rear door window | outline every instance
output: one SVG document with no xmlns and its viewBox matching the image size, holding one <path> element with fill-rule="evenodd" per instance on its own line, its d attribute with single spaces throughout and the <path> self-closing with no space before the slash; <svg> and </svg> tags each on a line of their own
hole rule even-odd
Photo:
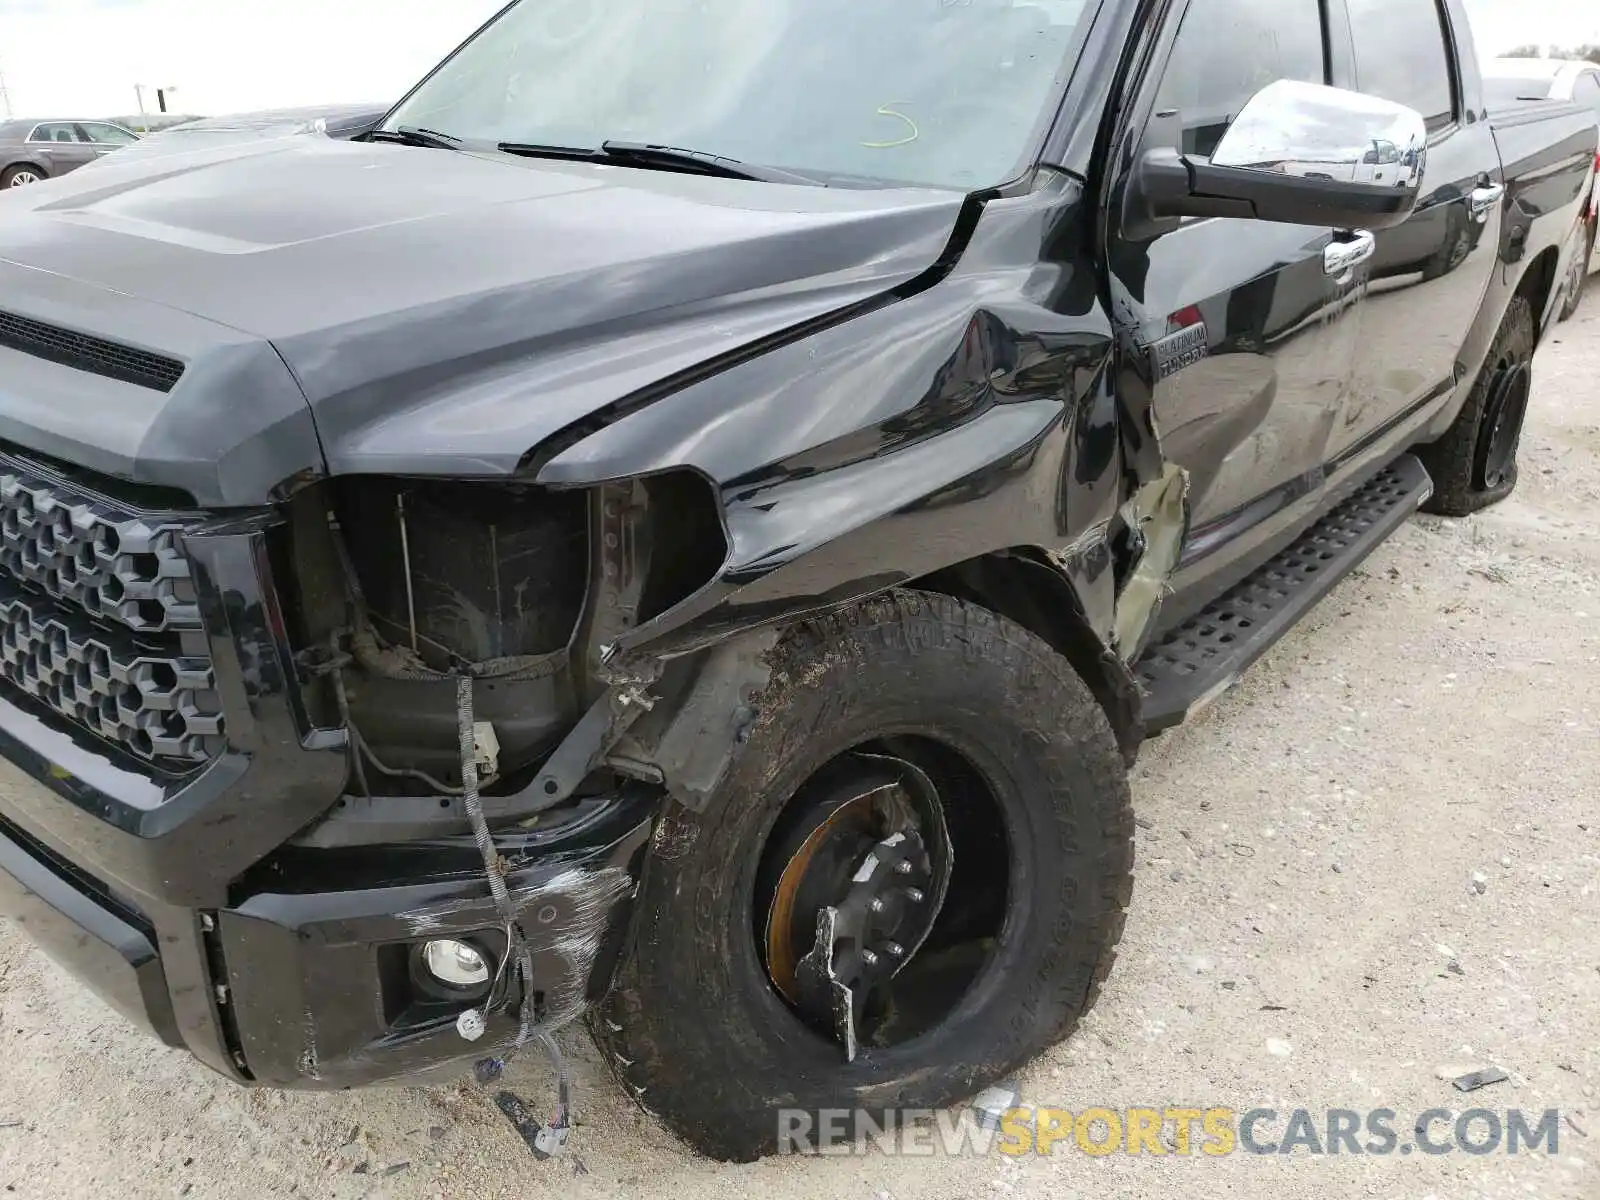
<svg viewBox="0 0 1600 1200">
<path fill-rule="evenodd" d="M 1431 132 L 1453 123 L 1456 111 L 1453 68 L 1438 0 L 1348 0 L 1358 85 L 1362 92 L 1411 107 L 1423 116 Z"/>
<path fill-rule="evenodd" d="M 36 127 L 28 140 L 35 142 L 76 142 L 80 139 L 73 125 L 69 123 L 46 123 Z"/>
</svg>

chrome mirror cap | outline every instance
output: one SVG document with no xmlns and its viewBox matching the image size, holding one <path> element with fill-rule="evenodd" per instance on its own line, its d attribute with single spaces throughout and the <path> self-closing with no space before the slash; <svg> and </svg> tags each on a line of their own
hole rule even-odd
<svg viewBox="0 0 1600 1200">
<path fill-rule="evenodd" d="M 1426 162 L 1427 138 L 1424 117 L 1410 108 L 1361 93 L 1283 79 L 1254 94 L 1228 129 L 1210 160 L 1213 166 L 1371 187 L 1375 192 L 1420 194 Z"/>
</svg>

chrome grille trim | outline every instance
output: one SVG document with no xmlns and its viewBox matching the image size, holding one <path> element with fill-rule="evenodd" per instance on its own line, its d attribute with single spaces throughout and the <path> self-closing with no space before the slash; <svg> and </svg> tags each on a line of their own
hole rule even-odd
<svg viewBox="0 0 1600 1200">
<path fill-rule="evenodd" d="M 105 738 L 123 743 L 142 757 L 204 763 L 224 749 L 224 722 L 209 659 L 168 654 L 139 645 L 132 635 L 110 633 L 82 617 L 58 611 L 56 605 L 27 596 L 12 580 L 0 580 L 0 673 L 25 692 Z"/>
<path fill-rule="evenodd" d="M 188 769 L 217 757 L 226 747 L 224 720 L 200 616 L 190 564 L 181 542 L 185 532 L 205 520 L 203 513 L 142 512 L 11 454 L 0 453 L 0 678 L 65 718 L 153 763 L 172 769 Z"/>
<path fill-rule="evenodd" d="M 143 633 L 200 628 L 200 620 L 189 565 L 179 542 L 184 531 L 200 522 L 199 516 L 143 515 L 31 471 L 16 458 L 0 455 L 0 569 L 18 580 L 37 585 L 52 596 L 69 601 L 93 615 L 109 618 Z"/>
</svg>

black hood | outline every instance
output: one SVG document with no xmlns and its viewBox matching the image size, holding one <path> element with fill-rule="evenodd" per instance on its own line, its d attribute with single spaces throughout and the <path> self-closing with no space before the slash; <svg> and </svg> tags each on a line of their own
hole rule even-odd
<svg viewBox="0 0 1600 1200">
<path fill-rule="evenodd" d="M 99 466 L 127 459 L 119 474 L 150 475 L 182 460 L 184 480 L 146 478 L 245 503 L 236 484 L 196 487 L 206 461 L 267 455 L 251 479 L 279 481 L 323 463 L 287 461 L 305 455 L 306 438 L 282 435 L 294 414 L 274 408 L 275 436 L 260 444 L 229 443 L 228 429 L 259 440 L 259 421 L 207 366 L 207 325 L 235 356 L 251 340 L 281 356 L 308 404 L 332 471 L 422 471 L 455 474 L 505 474 L 541 439 L 621 396 L 703 360 L 901 284 L 933 265 L 948 242 L 964 197 L 944 191 L 791 186 L 607 166 L 305 138 L 239 145 L 118 164 L 115 157 L 63 179 L 0 196 L 0 309 L 185 359 L 191 368 L 159 405 L 146 396 L 115 448 L 87 446 L 81 415 L 67 414 L 65 431 L 0 383 L 0 434 L 53 453 L 78 447 Z M 164 341 L 157 311 L 171 312 L 174 334 Z M 181 453 L 156 441 L 177 437 Z"/>
</svg>

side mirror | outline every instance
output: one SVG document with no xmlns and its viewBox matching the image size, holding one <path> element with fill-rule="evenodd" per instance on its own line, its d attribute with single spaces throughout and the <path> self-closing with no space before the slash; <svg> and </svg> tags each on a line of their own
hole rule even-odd
<svg viewBox="0 0 1600 1200">
<path fill-rule="evenodd" d="M 1372 232 L 1400 225 L 1412 214 L 1421 192 L 1427 145 L 1424 118 L 1412 109 L 1360 93 L 1282 79 L 1255 93 L 1225 132 L 1210 159 L 1162 147 L 1147 149 L 1137 163 L 1127 198 L 1141 224 L 1182 217 L 1226 216 Z"/>
</svg>

